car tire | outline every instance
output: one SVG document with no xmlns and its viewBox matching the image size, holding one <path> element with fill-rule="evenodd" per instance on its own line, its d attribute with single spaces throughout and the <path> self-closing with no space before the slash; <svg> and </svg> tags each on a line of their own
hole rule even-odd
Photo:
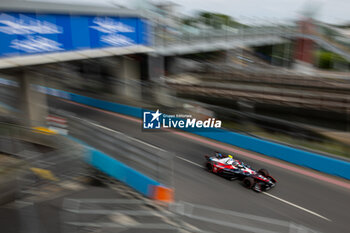
<svg viewBox="0 0 350 233">
<path fill-rule="evenodd" d="M 214 172 L 212 171 L 213 167 L 209 162 L 208 164 L 207 162 L 206 167 L 209 172 Z"/>
<path fill-rule="evenodd" d="M 247 177 L 243 179 L 243 183 L 246 187 L 250 189 L 254 186 L 255 182 L 255 180 L 251 177 Z"/>
<path fill-rule="evenodd" d="M 258 171 L 258 175 L 259 174 L 263 176 L 268 177 L 269 176 L 269 172 L 265 169 L 261 169 Z"/>
</svg>

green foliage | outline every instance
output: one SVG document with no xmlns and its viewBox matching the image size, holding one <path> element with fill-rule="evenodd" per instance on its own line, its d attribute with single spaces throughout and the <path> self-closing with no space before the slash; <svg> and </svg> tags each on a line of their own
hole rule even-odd
<svg viewBox="0 0 350 233">
<path fill-rule="evenodd" d="M 318 52 L 316 56 L 317 56 L 318 63 L 318 67 L 322 69 L 331 69 L 332 63 L 331 65 L 332 53 L 330 52 Z"/>
<path fill-rule="evenodd" d="M 347 29 L 350 29 L 350 23 L 347 23 L 343 25 L 332 25 L 339 28 Z"/>
<path fill-rule="evenodd" d="M 334 62 L 340 63 L 349 64 L 345 59 L 337 54 L 327 51 L 320 50 L 316 52 L 316 61 L 318 61 L 318 64 L 316 64 L 319 68 L 324 69 L 332 69 L 333 67 Z"/>
<path fill-rule="evenodd" d="M 194 26 L 197 22 L 197 20 L 193 18 L 186 18 L 182 20 L 182 23 L 189 26 Z"/>
<path fill-rule="evenodd" d="M 236 28 L 241 27 L 247 27 L 247 26 L 236 21 L 228 15 L 217 13 L 202 11 L 204 12 L 200 12 L 194 17 L 186 18 L 182 20 L 182 24 L 193 26 L 197 23 L 201 23 L 214 28 L 218 29 L 224 27 L 222 26 L 227 26 Z"/>
</svg>

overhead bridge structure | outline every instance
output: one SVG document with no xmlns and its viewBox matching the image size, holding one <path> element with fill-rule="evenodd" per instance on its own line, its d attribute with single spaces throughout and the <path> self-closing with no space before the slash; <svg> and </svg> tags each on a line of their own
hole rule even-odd
<svg viewBox="0 0 350 233">
<path fill-rule="evenodd" d="M 87 61 L 107 57 L 109 65 L 113 69 L 112 74 L 122 83 L 130 84 L 121 88 L 121 92 L 127 95 L 141 93 L 140 80 L 156 79 L 164 75 L 165 57 L 188 54 L 230 50 L 238 48 L 276 44 L 300 38 L 310 39 L 349 60 L 350 55 L 346 52 L 319 37 L 299 33 L 295 27 L 255 27 L 241 28 L 234 31 L 222 30 L 202 31 L 196 34 L 186 33 L 176 35 L 160 30 L 152 14 L 138 10 L 132 10 L 123 8 L 86 6 L 13 0 L 2 2 L 0 6 L 0 69 L 5 73 L 15 78 L 21 89 L 21 111 L 29 120 L 26 124 L 37 125 L 46 119 L 47 111 L 45 95 L 34 92 L 32 86 L 40 85 L 49 77 L 42 72 L 41 64 L 60 63 L 71 61 Z"/>
</svg>

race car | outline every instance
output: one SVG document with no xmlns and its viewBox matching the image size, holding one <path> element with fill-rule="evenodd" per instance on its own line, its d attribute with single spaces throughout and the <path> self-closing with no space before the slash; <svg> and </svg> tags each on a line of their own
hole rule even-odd
<svg viewBox="0 0 350 233">
<path fill-rule="evenodd" d="M 266 169 L 261 169 L 257 172 L 248 165 L 241 161 L 233 159 L 232 155 L 223 155 L 220 153 L 216 152 L 215 156 L 211 156 L 205 155 L 207 161 L 205 166 L 209 172 L 219 175 L 231 180 L 234 180 L 238 179 L 243 181 L 243 183 L 247 188 L 252 189 L 257 192 L 267 191 L 275 186 L 277 181 L 272 177 Z"/>
</svg>

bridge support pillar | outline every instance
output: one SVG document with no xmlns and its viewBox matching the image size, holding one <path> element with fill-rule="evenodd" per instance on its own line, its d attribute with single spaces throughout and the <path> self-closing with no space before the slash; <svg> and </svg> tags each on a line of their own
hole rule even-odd
<svg viewBox="0 0 350 233">
<path fill-rule="evenodd" d="M 160 81 L 163 76 L 164 78 L 165 72 L 165 60 L 164 56 L 159 55 L 149 54 L 148 57 L 148 64 L 149 78 L 151 81 L 158 82 Z"/>
<path fill-rule="evenodd" d="M 27 70 L 22 70 L 17 76 L 18 81 L 19 85 L 19 98 L 20 102 L 21 118 L 24 125 L 31 126 L 44 126 L 46 123 L 46 118 L 48 114 L 48 111 L 46 94 L 38 91 L 37 86 L 40 85 L 44 85 L 45 80 L 43 76 L 36 72 Z"/>
<path fill-rule="evenodd" d="M 120 94 L 128 98 L 140 99 L 141 95 L 141 82 L 140 65 L 139 61 L 133 58 L 125 56 L 123 56 L 118 59 L 118 61 L 116 69 L 116 75 L 118 78 L 120 82 L 118 85 L 117 90 L 117 94 Z"/>
<path fill-rule="evenodd" d="M 154 100 L 155 102 L 165 106 L 173 107 L 174 103 L 173 99 L 171 97 L 171 92 L 169 88 L 165 86 L 164 79 L 166 75 L 165 66 L 165 57 L 160 55 L 156 55 L 150 54 L 152 55 L 148 55 L 148 64 L 149 78 L 151 82 L 152 80 L 153 86 L 152 91 Z"/>
</svg>

